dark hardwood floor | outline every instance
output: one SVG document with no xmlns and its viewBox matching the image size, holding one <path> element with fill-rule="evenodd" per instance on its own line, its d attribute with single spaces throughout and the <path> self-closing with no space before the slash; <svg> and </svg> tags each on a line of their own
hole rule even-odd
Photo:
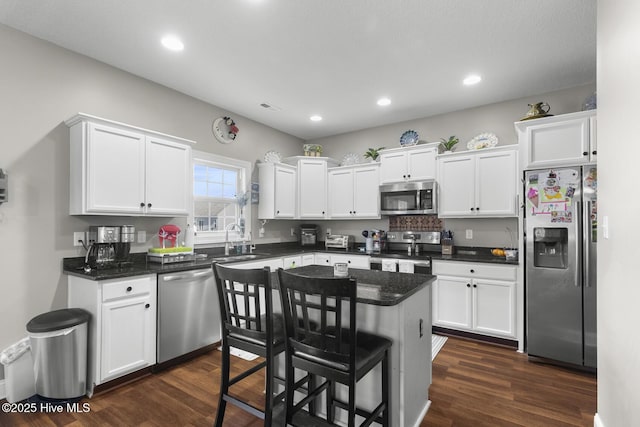
<svg viewBox="0 0 640 427">
<path fill-rule="evenodd" d="M 592 426 L 596 407 L 596 381 L 593 375 L 576 372 L 552 366 L 527 362 L 526 356 L 507 348 L 451 337 L 433 362 L 434 379 L 430 391 L 431 407 L 420 427 L 445 426 Z M 0 411 L 0 426 L 209 426 L 213 425 L 217 403 L 220 352 L 213 351 L 184 364 L 143 378 L 115 389 L 105 391 L 81 402 L 89 404 L 90 411 L 85 413 L 64 412 L 59 414 L 10 414 Z M 257 378 L 239 383 L 234 391 L 258 405 L 262 403 L 263 378 Z M 234 427 L 257 426 L 262 425 L 259 420 L 228 404 L 226 425 Z M 234 358 L 235 367 L 254 363 Z"/>
</svg>

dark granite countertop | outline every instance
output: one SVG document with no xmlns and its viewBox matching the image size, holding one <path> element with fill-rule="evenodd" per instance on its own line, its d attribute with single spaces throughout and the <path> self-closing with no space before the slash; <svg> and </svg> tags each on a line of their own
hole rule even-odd
<svg viewBox="0 0 640 427">
<path fill-rule="evenodd" d="M 357 302 L 383 306 L 391 306 L 396 305 L 410 297 L 424 287 L 430 285 L 436 276 L 425 274 L 414 274 L 390 272 L 349 268 L 348 273 L 350 277 L 356 279 L 357 287 Z M 287 270 L 289 272 L 300 275 L 324 278 L 334 277 L 334 268 L 329 266 L 310 265 Z"/>
<path fill-rule="evenodd" d="M 73 275 L 91 280 L 101 280 L 114 279 L 147 274 L 158 274 L 208 268 L 213 261 L 225 263 L 251 261 L 299 254 L 319 252 L 356 255 L 368 255 L 356 249 L 336 249 L 326 250 L 323 245 L 307 246 L 301 246 L 296 243 L 262 245 L 252 255 L 251 260 L 245 255 L 236 255 L 224 256 L 222 248 L 196 249 L 196 253 L 206 254 L 208 258 L 200 258 L 193 261 L 168 264 L 164 265 L 147 261 L 145 253 L 135 253 L 130 256 L 130 261 L 126 266 L 101 269 L 94 269 L 89 272 L 84 272 L 84 257 L 63 258 L 63 273 Z M 431 259 L 439 260 L 477 262 L 512 265 L 517 265 L 518 261 L 506 261 L 504 257 L 498 257 L 491 255 L 490 248 L 458 248 L 457 252 L 453 255 L 443 255 L 439 252 L 423 252 L 422 254 L 409 256 L 404 251 L 390 252 L 379 254 L 368 254 L 373 258 L 394 258 L 418 261 Z"/>
</svg>

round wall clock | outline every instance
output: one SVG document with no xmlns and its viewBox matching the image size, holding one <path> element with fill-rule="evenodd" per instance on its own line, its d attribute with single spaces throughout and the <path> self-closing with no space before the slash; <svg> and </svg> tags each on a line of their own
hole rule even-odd
<svg viewBox="0 0 640 427">
<path fill-rule="evenodd" d="M 212 132 L 216 139 L 221 143 L 227 144 L 233 142 L 235 139 L 239 130 L 233 119 L 227 116 L 215 119 L 212 125 Z"/>
</svg>

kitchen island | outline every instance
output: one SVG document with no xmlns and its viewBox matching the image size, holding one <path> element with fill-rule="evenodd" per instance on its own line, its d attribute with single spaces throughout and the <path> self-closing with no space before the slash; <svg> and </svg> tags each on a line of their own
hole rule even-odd
<svg viewBox="0 0 640 427">
<path fill-rule="evenodd" d="M 436 276 L 421 274 L 410 274 L 357 269 L 349 268 L 349 276 L 357 280 L 357 320 L 359 330 L 370 332 L 389 338 L 393 343 L 390 354 L 390 425 L 395 426 L 417 427 L 425 416 L 430 404 L 428 392 L 431 380 L 431 285 Z M 381 400 L 381 367 L 377 366 L 366 376 L 357 383 L 357 406 L 372 410 Z M 311 265 L 289 270 L 290 273 L 316 277 L 333 277 L 333 267 Z M 339 421 L 346 415 L 344 411 L 336 411 L 336 417 Z M 338 388 L 338 395 L 344 399 L 340 392 L 347 390 Z M 281 359 L 281 375 L 285 360 Z M 278 300 L 273 306 L 280 305 Z"/>
</svg>

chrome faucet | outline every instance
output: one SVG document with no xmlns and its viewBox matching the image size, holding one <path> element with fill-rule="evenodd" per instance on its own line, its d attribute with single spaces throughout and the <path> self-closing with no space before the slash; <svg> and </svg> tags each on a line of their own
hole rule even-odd
<svg viewBox="0 0 640 427">
<path fill-rule="evenodd" d="M 237 223 L 233 223 L 228 226 L 225 231 L 225 256 L 229 255 L 229 252 L 230 248 L 234 247 L 229 240 L 229 231 L 237 228 L 237 229 L 242 235 L 242 229 Z"/>
</svg>

